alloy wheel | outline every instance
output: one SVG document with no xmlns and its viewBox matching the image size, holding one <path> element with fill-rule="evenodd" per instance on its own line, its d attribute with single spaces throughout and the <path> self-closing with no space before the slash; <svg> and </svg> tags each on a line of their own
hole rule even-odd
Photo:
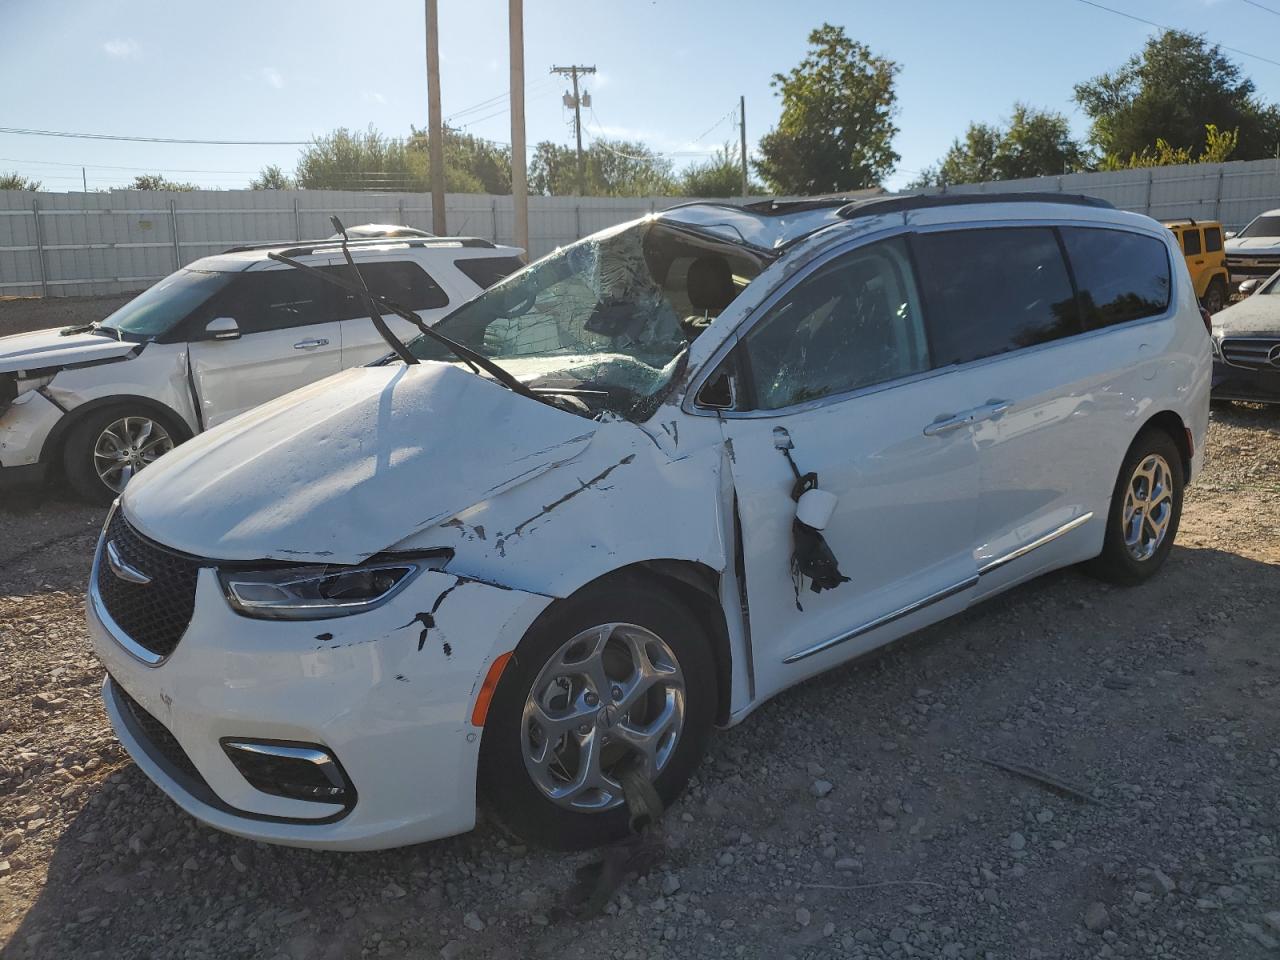
<svg viewBox="0 0 1280 960">
<path fill-rule="evenodd" d="M 117 493 L 121 492 L 134 474 L 173 448 L 174 444 L 171 436 L 163 426 L 151 418 L 138 416 L 127 416 L 109 423 L 98 436 L 93 452 L 95 471 L 103 484 Z"/>
<path fill-rule="evenodd" d="M 670 646 L 652 631 L 631 623 L 610 623 L 586 629 L 565 643 L 547 662 L 534 681 L 523 710 L 521 744 L 526 768 L 537 789 L 556 804 L 581 813 L 609 810 L 625 801 L 619 776 L 625 764 L 637 764 L 640 773 L 653 781 L 670 761 L 685 721 L 685 689 L 683 673 Z"/>
<path fill-rule="evenodd" d="M 1173 484 L 1172 473 L 1166 460 L 1158 454 L 1150 454 L 1138 463 L 1127 485 L 1122 515 L 1122 526 L 1126 548 L 1135 560 L 1144 561 L 1153 556 L 1165 539 L 1173 513 Z"/>
</svg>

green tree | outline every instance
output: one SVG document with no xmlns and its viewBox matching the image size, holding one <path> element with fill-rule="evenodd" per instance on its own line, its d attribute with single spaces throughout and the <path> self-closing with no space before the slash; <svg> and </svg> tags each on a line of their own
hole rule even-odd
<svg viewBox="0 0 1280 960">
<path fill-rule="evenodd" d="M 40 181 L 27 178 L 15 171 L 10 173 L 0 174 L 0 190 L 16 190 L 39 191 L 42 185 Z"/>
<path fill-rule="evenodd" d="M 1174 150 L 1195 150 L 1202 142 L 1207 124 L 1238 133 L 1235 159 L 1257 159 L 1274 156 L 1280 139 L 1280 110 L 1273 104 L 1264 104 L 1255 94 L 1255 84 L 1216 46 L 1202 37 L 1178 31 L 1166 31 L 1148 40 L 1143 50 L 1129 59 L 1115 72 L 1103 74 L 1075 86 L 1075 99 L 1092 120 L 1090 139 L 1104 157 L 1119 158 L 1141 156 L 1162 139 Z"/>
<path fill-rule="evenodd" d="M 355 132 L 340 128 L 322 137 L 316 137 L 302 152 L 294 172 L 298 187 L 305 189 L 358 190 L 393 192 L 430 190 L 430 164 L 427 138 L 415 130 L 408 139 L 389 138 L 370 126 L 365 132 Z M 450 193 L 481 193 L 484 189 L 481 180 L 471 171 L 451 163 L 446 139 L 445 188 Z"/>
<path fill-rule="evenodd" d="M 194 191 L 199 189 L 196 185 L 188 182 L 173 181 L 160 174 L 146 174 L 136 176 L 133 181 L 126 189 L 145 191 L 160 191 L 181 192 Z"/>
<path fill-rule="evenodd" d="M 620 140 L 596 139 L 584 153 L 584 194 L 590 196 L 628 196 L 673 195 L 677 189 L 672 173 L 672 163 L 639 142 Z M 536 144 L 530 164 L 529 181 L 531 192 L 544 195 L 573 195 L 577 190 L 577 165 L 575 148 L 544 141 Z"/>
<path fill-rule="evenodd" d="M 271 164 L 265 167 L 260 171 L 259 175 L 250 182 L 250 189 L 257 190 L 281 190 L 294 189 L 296 185 L 293 179 L 286 174 L 278 165 Z"/>
<path fill-rule="evenodd" d="M 692 197 L 717 198 L 740 196 L 742 187 L 742 172 L 739 148 L 731 143 L 725 143 L 710 159 L 689 166 L 679 174 L 678 190 L 681 195 Z M 764 191 L 760 184 L 748 179 L 748 194 L 762 195 Z"/>
<path fill-rule="evenodd" d="M 1042 111 L 1022 103 L 1016 103 L 1007 124 L 995 126 L 982 123 L 971 123 L 963 139 L 956 139 L 939 164 L 926 169 L 909 187 L 1005 180 L 1059 174 L 1084 168 L 1089 162 L 1088 154 L 1071 136 L 1066 116 L 1049 111 Z"/>
<path fill-rule="evenodd" d="M 1238 133 L 1234 131 L 1219 131 L 1215 125 L 1209 123 L 1206 127 L 1205 145 L 1198 156 L 1193 156 L 1191 149 L 1184 147 L 1175 147 L 1162 138 L 1157 138 L 1154 149 L 1146 148 L 1140 153 L 1131 154 L 1127 160 L 1115 157 L 1104 158 L 1100 168 L 1107 170 L 1130 169 L 1196 163 L 1221 163 L 1231 158 L 1238 144 Z"/>
<path fill-rule="evenodd" d="M 809 54 L 788 74 L 775 74 L 770 84 L 781 96 L 782 110 L 778 125 L 761 139 L 755 169 L 778 193 L 797 195 L 836 192 L 875 186 L 891 172 L 900 156 L 890 146 L 899 128 L 892 122 L 896 112 L 895 77 L 900 67 L 893 61 L 873 54 L 867 46 L 848 37 L 842 28 L 825 23 L 809 35 Z"/>
</svg>

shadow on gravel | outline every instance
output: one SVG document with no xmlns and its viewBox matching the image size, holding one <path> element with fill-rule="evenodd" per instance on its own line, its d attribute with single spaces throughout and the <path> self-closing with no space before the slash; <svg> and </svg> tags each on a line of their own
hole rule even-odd
<svg viewBox="0 0 1280 960">
<path fill-rule="evenodd" d="M 760 876 L 715 869 L 726 831 L 746 828 L 783 846 L 823 825 L 825 816 L 846 817 L 844 831 L 867 844 L 867 876 L 969 876 L 991 832 L 964 819 L 977 805 L 993 823 L 1007 813 L 1013 791 L 1036 791 L 1000 773 L 941 760 L 946 751 L 975 752 L 980 737 L 1045 681 L 1074 684 L 1105 705 L 1088 715 L 1094 734 L 1114 738 L 1101 752 L 1070 719 L 1055 728 L 1055 762 L 1078 774 L 1087 763 L 1108 792 L 1125 776 L 1158 785 L 1184 757 L 1167 746 L 1171 730 L 1196 730 L 1194 701 L 1170 696 L 1158 715 L 1122 712 L 1135 695 L 1103 682 L 1125 673 L 1137 684 L 1168 670 L 1200 674 L 1187 687 L 1231 688 L 1236 663 L 1229 632 L 1204 642 L 1229 598 L 1253 594 L 1255 615 L 1273 618 L 1279 568 L 1218 550 L 1177 547 L 1160 577 L 1139 589 L 1110 588 L 1073 570 L 1055 572 L 832 673 L 783 693 L 737 728 L 714 738 L 696 793 L 679 807 L 699 814 L 696 827 L 670 816 L 681 873 L 744 930 L 757 921 L 750 895 Z M 99 784 L 55 845 L 43 891 L 11 939 L 5 957 L 242 957 L 341 958 L 361 955 L 431 957 L 453 940 L 455 957 L 526 957 L 574 947 L 586 930 L 602 935 L 599 926 L 545 925 L 544 916 L 570 882 L 574 858 L 509 846 L 495 828 L 483 826 L 470 835 L 410 848 L 361 854 L 337 854 L 263 845 L 214 831 L 182 813 L 132 765 Z M 902 763 L 905 757 L 959 783 L 976 806 L 939 808 L 926 863 L 893 845 L 915 841 L 901 833 L 884 834 L 852 817 L 855 791 L 832 796 L 841 803 L 833 815 L 815 811 L 804 761 L 815 754 L 854 777 Z M 1063 860 L 1030 889 L 1046 937 L 1075 937 L 1084 905 L 1097 898 L 1096 865 Z M 1084 812 L 1103 818 L 1088 843 L 1113 830 L 1111 857 L 1151 863 L 1163 840 L 1163 825 L 1139 819 L 1113 825 L 1091 807 Z M 911 705 L 924 685 L 946 689 L 946 713 L 916 722 Z M 602 921 L 630 938 L 651 936 L 651 920 L 632 911 Z M 759 955 L 781 955 L 796 946 L 790 926 L 763 934 Z M 1253 647 L 1264 671 L 1280 671 L 1280 655 Z M 1217 776 L 1261 776 L 1244 763 Z M 741 754 L 750 754 L 750 767 L 723 776 Z M 1010 941 L 999 955 L 1019 955 L 1028 943 Z M 1275 728 L 1274 705 L 1254 708 Z M 484 930 L 468 919 L 475 909 L 490 919 Z M 1228 933 L 1224 914 L 1204 919 Z M 797 752 L 797 734 L 807 728 L 809 745 Z M 1145 770 L 1123 770 L 1123 763 L 1150 763 Z M 886 728 L 897 745 L 883 754 Z M 775 770 L 768 782 L 751 771 Z"/>
</svg>

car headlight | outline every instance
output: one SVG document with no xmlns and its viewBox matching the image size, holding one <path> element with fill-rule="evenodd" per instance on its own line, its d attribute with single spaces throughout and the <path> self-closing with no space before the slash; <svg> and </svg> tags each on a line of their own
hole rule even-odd
<svg viewBox="0 0 1280 960">
<path fill-rule="evenodd" d="M 373 609 L 395 596 L 424 569 L 440 569 L 449 558 L 449 553 L 440 553 L 405 559 L 386 559 L 355 566 L 315 565 L 246 570 L 232 568 L 219 570 L 218 574 L 229 604 L 240 615 L 263 619 L 313 620 L 346 616 Z"/>
</svg>

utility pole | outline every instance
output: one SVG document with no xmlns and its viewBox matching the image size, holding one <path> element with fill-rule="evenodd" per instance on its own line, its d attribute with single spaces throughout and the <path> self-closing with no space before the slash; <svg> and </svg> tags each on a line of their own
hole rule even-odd
<svg viewBox="0 0 1280 960">
<path fill-rule="evenodd" d="M 429 122 L 429 155 L 431 188 L 433 233 L 443 236 L 447 234 L 441 97 L 439 73 L 439 49 L 437 0 L 426 0 L 426 45 Z"/>
<path fill-rule="evenodd" d="M 526 251 L 525 258 L 529 258 L 528 200 L 527 192 L 523 38 L 523 0 L 509 0 L 509 36 L 511 127 L 511 174 L 515 243 Z"/>
<path fill-rule="evenodd" d="M 747 152 L 747 143 L 745 123 L 745 97 L 740 95 L 740 156 L 742 181 L 741 190 L 743 198 L 748 196 L 748 175 Z"/>
<path fill-rule="evenodd" d="M 82 181 L 83 191 L 87 194 L 87 177 L 86 170 L 84 166 L 82 166 Z"/>
<path fill-rule="evenodd" d="M 584 194 L 584 177 L 581 114 L 581 106 L 585 105 L 590 107 L 590 95 L 587 91 L 580 97 L 578 79 L 579 75 L 593 74 L 597 71 L 595 66 L 572 65 L 565 67 L 552 66 L 550 73 L 571 77 L 573 89 L 572 96 L 566 95 L 564 101 L 567 106 L 572 106 L 574 110 L 574 122 L 577 146 L 576 160 L 577 195 Z"/>
</svg>

